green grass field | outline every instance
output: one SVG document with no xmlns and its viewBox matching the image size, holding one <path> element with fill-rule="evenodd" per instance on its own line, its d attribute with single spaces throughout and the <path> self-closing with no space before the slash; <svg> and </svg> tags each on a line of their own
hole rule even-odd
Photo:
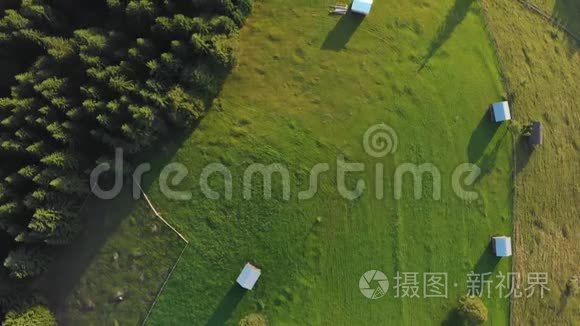
<svg viewBox="0 0 580 326">
<path fill-rule="evenodd" d="M 478 3 L 465 0 L 432 2 L 420 1 L 376 1 L 372 14 L 365 19 L 328 16 L 323 1 L 257 1 L 254 14 L 240 34 L 239 65 L 227 80 L 219 100 L 221 107 L 211 111 L 193 133 L 161 148 L 157 166 L 169 161 L 185 164 L 191 173 L 177 188 L 193 192 L 191 201 L 172 201 L 163 196 L 155 180 L 147 190 L 156 206 L 191 242 L 149 320 L 149 325 L 236 324 L 240 318 L 255 311 L 265 315 L 272 324 L 313 324 L 336 325 L 389 323 L 415 325 L 453 323 L 452 310 L 460 296 L 466 293 L 467 272 L 509 271 L 511 260 L 496 261 L 488 247 L 491 234 L 511 234 L 511 164 L 512 138 L 506 125 L 494 126 L 486 113 L 489 104 L 505 96 L 495 55 Z M 396 272 L 447 272 L 449 276 L 449 299 L 396 298 L 393 288 L 379 301 L 363 298 L 357 285 L 362 274 L 371 268 L 385 272 L 393 285 Z M 276 181 L 274 199 L 242 199 L 243 170 L 253 163 L 283 163 L 291 172 L 291 200 L 284 201 Z M 413 199 L 411 178 L 405 179 L 402 200 L 393 199 L 393 174 L 398 165 L 406 163 L 433 163 L 442 174 L 441 200 L 431 199 L 432 188 L 425 183 L 423 199 Z M 206 164 L 219 162 L 231 168 L 234 181 L 233 200 L 209 200 L 199 190 L 199 175 Z M 398 134 L 398 150 L 394 153 L 378 160 L 364 153 L 361 139 L 366 130 L 377 123 L 388 123 Z M 350 202 L 337 194 L 335 173 L 337 155 L 344 155 L 348 161 L 366 163 L 366 172 L 351 175 L 346 182 L 351 186 L 361 177 L 370 188 L 358 199 Z M 451 188 L 451 173 L 461 162 L 478 163 L 484 172 L 474 187 L 481 197 L 468 203 L 456 197 Z M 244 294 L 235 284 L 235 279 L 246 260 L 261 266 L 263 274 L 255 290 Z M 306 189 L 310 168 L 318 163 L 330 163 L 331 172 L 322 176 L 316 197 L 303 201 L 297 200 L 297 191 Z M 490 313 L 490 325 L 507 325 L 510 301 L 495 296 L 485 300 Z M 377 200 L 374 194 L 374 165 L 380 161 L 385 167 L 385 198 Z M 222 187 L 218 178 L 210 180 L 215 189 Z"/>
</svg>

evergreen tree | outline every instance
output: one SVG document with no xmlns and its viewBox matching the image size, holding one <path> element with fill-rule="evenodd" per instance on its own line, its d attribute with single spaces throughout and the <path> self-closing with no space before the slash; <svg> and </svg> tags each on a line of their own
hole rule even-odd
<svg viewBox="0 0 580 326">
<path fill-rule="evenodd" d="M 23 16 L 15 10 L 11 9 L 5 10 L 5 16 L 0 19 L 0 31 L 9 34 L 13 32 L 17 32 L 21 30 L 32 28 L 33 26 L 32 22 Z"/>
<path fill-rule="evenodd" d="M 28 225 L 28 227 L 30 230 L 42 233 L 47 233 L 52 232 L 56 229 L 58 225 L 65 217 L 61 212 L 54 210 L 50 209 L 39 208 L 35 212 L 31 221 Z"/>
<path fill-rule="evenodd" d="M 157 15 L 157 9 L 154 2 L 150 0 L 129 0 L 127 5 L 125 11 L 130 22 L 133 25 L 136 32 L 140 32 L 146 29 L 146 26 L 150 26 L 154 20 Z"/>
<path fill-rule="evenodd" d="M 10 276 L 19 279 L 23 279 L 36 276 L 42 273 L 48 266 L 51 260 L 50 256 L 49 256 L 46 251 L 36 247 L 21 246 L 16 249 L 11 251 L 5 260 L 3 266 L 8 269 Z"/>
<path fill-rule="evenodd" d="M 224 34 L 229 35 L 237 31 L 237 27 L 234 21 L 230 18 L 226 16 L 217 16 L 219 17 L 214 17 L 210 22 L 209 24 L 211 29 L 213 33 L 218 34 Z"/>
<path fill-rule="evenodd" d="M 89 192 L 89 185 L 88 181 L 74 174 L 70 174 L 65 176 L 55 178 L 48 184 L 52 187 L 59 191 L 63 192 L 77 195 L 88 194 Z"/>
<path fill-rule="evenodd" d="M 15 202 L 10 202 L 0 205 L 0 219 L 6 219 L 15 215 L 21 212 L 22 211 L 22 207 L 19 203 Z"/>
</svg>

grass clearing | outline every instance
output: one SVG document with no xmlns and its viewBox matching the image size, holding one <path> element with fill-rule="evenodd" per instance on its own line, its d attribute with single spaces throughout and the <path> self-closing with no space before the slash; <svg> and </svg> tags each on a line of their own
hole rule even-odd
<svg viewBox="0 0 580 326">
<path fill-rule="evenodd" d="M 510 271 L 510 259 L 497 261 L 488 249 L 489 236 L 500 233 L 511 234 L 511 166 L 512 138 L 505 125 L 493 126 L 486 114 L 487 105 L 505 96 L 493 47 L 488 38 L 478 2 L 468 1 L 410 2 L 376 1 L 371 15 L 365 19 L 327 16 L 324 2 L 275 0 L 256 3 L 255 13 L 240 34 L 240 64 L 225 83 L 220 99 L 222 108 L 211 111 L 196 131 L 164 149 L 158 167 L 167 159 L 187 165 L 191 173 L 177 188 L 192 191 L 192 201 L 170 201 L 162 195 L 156 182 L 147 191 L 162 213 L 191 241 L 149 321 L 150 325 L 233 324 L 248 314 L 259 312 L 274 324 L 379 324 L 388 320 L 394 324 L 454 323 L 451 310 L 466 291 L 467 272 Z M 380 300 L 371 301 L 361 296 L 358 286 L 359 277 L 369 269 L 382 270 L 393 283 L 396 272 L 449 272 L 449 299 L 395 298 L 393 288 Z M 271 200 L 242 198 L 242 177 L 246 168 L 253 162 L 285 164 L 291 172 L 292 199 L 285 201 L 277 190 Z M 443 175 L 441 200 L 429 199 L 433 189 L 425 184 L 423 200 L 413 200 L 412 180 L 406 179 L 401 200 L 393 199 L 393 174 L 398 165 L 405 163 L 433 163 Z M 199 175 L 206 164 L 218 162 L 230 167 L 234 180 L 233 200 L 208 200 L 199 189 Z M 397 152 L 382 159 L 371 158 L 362 148 L 362 136 L 369 127 L 382 121 L 396 130 L 399 141 Z M 365 163 L 367 171 L 348 177 L 349 186 L 362 177 L 369 189 L 356 201 L 346 201 L 336 192 L 336 155 L 344 155 L 348 161 Z M 478 163 L 484 173 L 474 187 L 481 197 L 469 204 L 453 195 L 450 175 L 461 162 Z M 233 283 L 245 261 L 253 261 L 264 270 L 255 291 L 244 293 Z M 332 171 L 322 177 L 317 195 L 311 200 L 298 201 L 296 192 L 306 189 L 310 168 L 318 163 L 329 163 Z M 490 312 L 490 325 L 508 325 L 509 301 L 496 296 L 485 300 Z M 374 198 L 374 165 L 380 161 L 385 167 L 385 197 L 381 201 Z M 217 178 L 209 180 L 214 189 L 223 189 L 223 183 Z M 260 184 L 254 183 L 253 190 L 260 191 Z M 281 189 L 278 179 L 272 189 Z"/>
<path fill-rule="evenodd" d="M 525 9 L 516 1 L 491 2 L 484 1 L 485 10 L 498 47 L 499 57 L 503 61 L 510 91 L 514 100 L 515 118 L 521 125 L 533 120 L 541 120 L 544 130 L 544 144 L 533 154 L 522 140 L 517 147 L 516 213 L 515 218 L 516 241 L 515 264 L 516 270 L 524 274 L 531 271 L 549 272 L 551 290 L 544 299 L 536 298 L 514 300 L 513 321 L 515 325 L 576 325 L 580 319 L 580 297 L 572 295 L 568 288 L 579 277 L 578 262 L 580 258 L 580 224 L 578 206 L 580 199 L 578 184 L 580 169 L 577 163 L 580 144 L 577 131 L 580 114 L 578 107 L 580 100 L 580 46 L 541 17 Z M 547 9 L 566 4 L 577 9 L 577 2 L 563 0 L 551 1 L 537 1 Z M 569 16 L 571 27 L 580 21 L 580 10 L 561 10 L 561 14 Z"/>
</svg>

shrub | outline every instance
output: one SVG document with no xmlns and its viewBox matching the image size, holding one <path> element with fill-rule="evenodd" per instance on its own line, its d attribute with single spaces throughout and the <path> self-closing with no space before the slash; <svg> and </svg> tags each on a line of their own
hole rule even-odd
<svg viewBox="0 0 580 326">
<path fill-rule="evenodd" d="M 463 296 L 459 302 L 459 306 L 458 310 L 460 315 L 471 325 L 478 325 L 482 324 L 486 322 L 488 318 L 488 311 L 484 304 L 482 300 L 478 297 Z"/>
<path fill-rule="evenodd" d="M 266 326 L 267 322 L 266 318 L 262 315 L 257 313 L 253 313 L 246 316 L 240 320 L 239 325 L 240 326 Z"/>
<path fill-rule="evenodd" d="M 569 279 L 566 284 L 565 295 L 568 297 L 570 297 L 580 293 L 580 287 L 578 279 L 575 277 L 570 279 Z"/>
<path fill-rule="evenodd" d="M 510 120 L 508 128 L 516 138 L 522 135 L 525 135 L 526 131 L 525 126 L 522 126 L 522 125 L 519 121 L 515 120 Z"/>
<path fill-rule="evenodd" d="M 42 305 L 35 305 L 26 309 L 18 311 L 9 311 L 6 315 L 2 324 L 4 326 L 55 326 L 57 325 L 55 317 L 49 309 Z"/>
</svg>

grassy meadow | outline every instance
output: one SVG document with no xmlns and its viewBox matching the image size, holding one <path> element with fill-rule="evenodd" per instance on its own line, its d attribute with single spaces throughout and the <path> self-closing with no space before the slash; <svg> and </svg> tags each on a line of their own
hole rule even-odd
<svg viewBox="0 0 580 326">
<path fill-rule="evenodd" d="M 181 201 L 164 198 L 152 173 L 146 190 L 162 215 L 191 241 L 149 320 L 150 325 L 205 325 L 235 324 L 244 316 L 258 311 L 274 325 L 317 324 L 329 325 L 392 324 L 424 325 L 456 322 L 453 310 L 459 297 L 467 292 L 467 272 L 508 272 L 511 268 L 511 259 L 496 260 L 488 247 L 490 235 L 512 233 L 512 137 L 506 125 L 492 125 L 487 114 L 488 105 L 506 95 L 479 3 L 471 1 L 377 1 L 369 17 L 327 16 L 328 1 L 301 0 L 295 1 L 257 1 L 254 13 L 239 36 L 239 65 L 227 79 L 215 109 L 208 114 L 193 133 L 158 148 L 157 173 L 166 162 L 178 162 L 188 167 L 189 175 L 175 188 L 193 193 L 191 200 Z M 274 182 L 274 198 L 242 198 L 242 176 L 251 163 L 281 163 L 290 170 L 291 200 L 283 200 L 279 180 Z M 418 272 L 422 292 L 422 272 L 448 272 L 448 299 L 396 298 L 393 286 L 396 272 Z M 403 163 L 432 163 L 441 172 L 441 200 L 431 199 L 432 189 L 426 177 L 422 199 L 414 199 L 411 177 L 404 178 L 402 199 L 394 199 L 393 173 Z M 201 193 L 198 179 L 205 165 L 218 162 L 232 170 L 234 189 L 232 199 L 210 200 Z M 380 159 L 367 155 L 361 142 L 366 129 L 380 122 L 390 125 L 398 135 L 397 151 Z M 451 173 L 464 162 L 478 163 L 483 172 L 473 187 L 480 198 L 469 203 L 458 198 L 451 189 Z M 338 154 L 348 161 L 365 163 L 365 171 L 348 175 L 347 184 L 353 186 L 359 178 L 368 186 L 360 198 L 350 202 L 337 193 L 336 170 Z M 358 289 L 360 275 L 373 268 L 384 272 L 392 283 L 386 296 L 378 300 L 365 299 Z M 234 280 L 247 260 L 262 268 L 263 274 L 254 291 L 242 292 Z M 509 301 L 494 294 L 484 300 L 489 310 L 489 325 L 508 325 Z M 328 163 L 331 171 L 322 175 L 314 199 L 298 200 L 297 193 L 308 188 L 309 170 L 317 163 Z M 384 199 L 375 199 L 375 164 L 384 164 Z M 214 190 L 223 190 L 223 183 L 217 175 L 209 180 Z M 251 185 L 255 195 L 261 188 L 257 181 Z"/>
<path fill-rule="evenodd" d="M 580 222 L 578 209 L 580 168 L 577 163 L 580 144 L 578 132 L 580 93 L 580 45 L 538 15 L 527 10 L 515 1 L 504 1 L 500 2 L 484 1 L 485 11 L 498 48 L 498 54 L 504 66 L 509 88 L 513 99 L 516 119 L 521 125 L 533 120 L 541 120 L 544 130 L 544 144 L 535 151 L 531 151 L 524 139 L 518 142 L 516 157 L 517 164 L 515 224 L 516 242 L 514 261 L 516 270 L 524 274 L 535 271 L 548 272 L 550 276 L 550 291 L 544 299 L 536 297 L 514 300 L 512 319 L 514 325 L 577 325 L 580 318 L 580 297 L 574 291 L 574 285 L 578 286 L 580 251 Z M 547 12 L 568 22 L 568 28 L 579 34 L 580 11 L 578 1 L 558 0 L 536 0 L 535 3 Z"/>
</svg>

